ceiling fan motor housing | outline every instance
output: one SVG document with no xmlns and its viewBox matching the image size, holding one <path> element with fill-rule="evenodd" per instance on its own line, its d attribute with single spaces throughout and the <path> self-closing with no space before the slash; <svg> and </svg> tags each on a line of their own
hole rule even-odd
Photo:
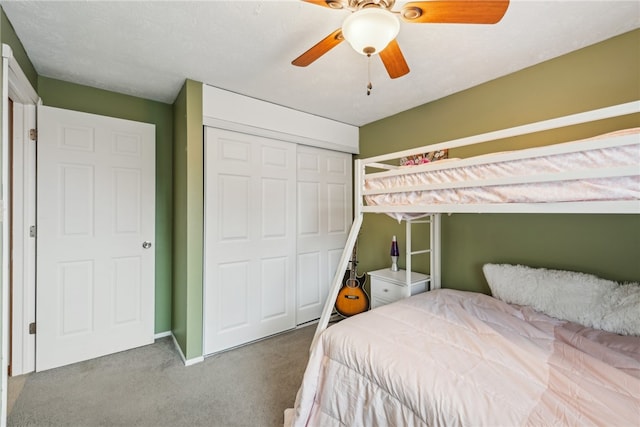
<svg viewBox="0 0 640 427">
<path fill-rule="evenodd" d="M 347 8 L 355 11 L 369 7 L 375 7 L 384 9 L 389 10 L 394 6 L 396 0 L 348 0 L 348 4 Z"/>
<path fill-rule="evenodd" d="M 376 7 L 369 7 L 357 11 L 347 17 L 344 22 L 342 28 L 342 32 L 344 37 L 357 52 L 369 56 L 380 52 L 396 37 L 399 31 L 400 25 L 398 18 L 392 13 L 387 10 Z"/>
</svg>

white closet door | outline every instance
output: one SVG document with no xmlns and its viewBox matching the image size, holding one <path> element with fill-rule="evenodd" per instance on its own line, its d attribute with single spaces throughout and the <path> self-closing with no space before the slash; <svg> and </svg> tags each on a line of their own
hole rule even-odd
<svg viewBox="0 0 640 427">
<path fill-rule="evenodd" d="M 320 318 L 326 298 L 349 232 L 352 221 L 352 158 L 351 154 L 299 145 L 297 152 L 297 222 L 297 260 L 298 268 L 296 321 L 300 324 Z"/>
<path fill-rule="evenodd" d="M 205 139 L 205 354 L 210 354 L 283 331 L 295 327 L 295 247 L 296 197 L 295 144 L 239 133 L 206 127 Z"/>
</svg>

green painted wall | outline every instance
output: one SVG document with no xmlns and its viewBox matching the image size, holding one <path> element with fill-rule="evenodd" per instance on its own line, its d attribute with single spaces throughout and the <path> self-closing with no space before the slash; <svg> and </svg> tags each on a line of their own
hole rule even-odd
<svg viewBox="0 0 640 427">
<path fill-rule="evenodd" d="M 603 42 L 365 126 L 360 129 L 360 158 L 410 148 L 640 99 L 640 30 L 636 30 Z M 640 215 L 527 215 L 456 214 L 443 217 L 443 287 L 490 292 L 480 270 L 485 262 L 506 262 L 582 271 L 621 281 L 640 281 Z M 365 218 L 359 242 L 360 272 L 380 268 L 389 264 L 388 252 L 391 236 L 397 233 L 403 252 L 404 228 L 385 215 L 368 214 Z M 540 139 L 530 137 L 506 140 L 477 149 L 452 150 L 451 157 L 464 157 L 472 154 L 531 146 L 589 136 L 622 127 L 640 126 L 640 116 L 634 115 L 621 119 L 601 121 L 594 125 L 576 126 L 562 132 L 545 132 Z M 428 271 L 428 264 L 423 259 L 422 269 L 414 259 L 414 270 Z M 428 237 L 428 232 L 423 231 L 421 236 Z M 472 63 L 468 72 L 474 72 Z"/>
<path fill-rule="evenodd" d="M 0 33 L 1 43 L 9 45 L 12 49 L 14 58 L 15 58 L 33 87 L 37 90 L 37 73 L 26 52 L 21 42 L 17 36 L 12 26 L 2 9 L 0 12 Z"/>
<path fill-rule="evenodd" d="M 175 196 L 174 211 L 174 240 L 173 261 L 174 265 L 173 278 L 174 283 L 173 294 L 173 333 L 187 360 L 202 356 L 203 352 L 202 336 L 203 332 L 203 253 L 204 211 L 203 136 L 202 83 L 187 80 L 174 103 L 174 192 Z"/>
<path fill-rule="evenodd" d="M 38 81 L 38 92 L 44 105 L 78 111 L 154 124 L 156 128 L 156 233 L 154 245 L 156 254 L 155 265 L 156 284 L 155 295 L 155 332 L 159 333 L 171 330 L 171 316 L 173 205 L 173 134 L 172 105 L 107 91 L 39 76 Z"/>
</svg>

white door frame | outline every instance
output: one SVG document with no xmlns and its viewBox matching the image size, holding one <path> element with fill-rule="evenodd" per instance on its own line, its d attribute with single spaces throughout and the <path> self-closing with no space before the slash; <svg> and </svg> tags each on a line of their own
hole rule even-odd
<svg viewBox="0 0 640 427">
<path fill-rule="evenodd" d="M 2 207 L 2 311 L 2 361 L 0 368 L 2 374 L 0 410 L 0 426 L 6 426 L 7 404 L 7 386 L 9 351 L 9 253 L 13 248 L 9 248 L 9 219 L 12 214 L 24 219 L 30 215 L 35 218 L 35 204 L 31 205 L 32 212 L 24 212 L 23 204 L 16 210 L 10 213 L 7 201 L 11 193 L 9 186 L 9 178 L 10 168 L 8 155 L 9 151 L 9 97 L 15 102 L 26 106 L 22 111 L 22 123 L 35 126 L 35 105 L 41 102 L 39 97 L 14 57 L 10 46 L 2 44 L 2 140 L 2 187 L 1 191 Z M 28 335 L 28 324 L 23 321 L 24 313 L 23 307 L 30 306 L 35 310 L 35 299 L 23 299 L 27 296 L 35 294 L 35 269 L 29 277 L 30 284 L 25 282 L 20 301 L 14 301 L 14 319 L 14 323 L 23 327 L 22 333 Z M 34 174 L 30 182 L 31 195 L 24 194 L 20 196 L 27 197 L 35 195 L 35 157 L 32 167 L 26 168 L 30 156 L 22 156 L 22 162 L 16 165 L 16 173 L 22 174 L 26 170 L 30 170 Z M 35 250 L 32 259 L 25 259 L 24 252 L 14 254 L 14 263 L 13 268 L 18 271 L 22 271 L 31 263 L 35 263 Z M 22 233 L 13 237 L 19 240 L 28 240 L 28 234 Z M 35 364 L 35 351 L 30 356 L 31 363 Z M 24 361 L 28 354 L 19 354 L 20 359 Z M 30 131 L 23 126 L 22 136 Z M 23 247 L 29 246 L 29 242 L 23 242 Z M 31 293 L 23 291 L 31 287 Z"/>
<path fill-rule="evenodd" d="M 35 370 L 35 335 L 29 333 L 29 324 L 35 322 L 35 281 L 36 239 L 30 235 L 30 227 L 36 226 L 36 142 L 30 138 L 30 129 L 36 129 L 36 110 L 35 105 L 13 102 L 13 130 L 12 155 L 13 167 L 11 220 L 12 234 L 12 275 L 10 279 L 12 312 L 10 353 L 11 376 L 22 375 Z"/>
</svg>

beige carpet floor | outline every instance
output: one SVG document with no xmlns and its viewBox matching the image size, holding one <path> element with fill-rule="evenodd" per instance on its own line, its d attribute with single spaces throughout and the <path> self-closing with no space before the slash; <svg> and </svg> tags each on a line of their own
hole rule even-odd
<svg viewBox="0 0 640 427">
<path fill-rule="evenodd" d="M 315 329 L 315 324 L 206 358 L 204 362 L 185 368 L 171 338 L 161 338 L 151 345 L 56 369 L 9 378 L 9 399 L 8 426 L 73 426 L 82 427 L 105 426 L 164 426 L 261 427 L 282 426 L 284 409 L 292 407 L 308 358 L 308 351 Z"/>
</svg>

